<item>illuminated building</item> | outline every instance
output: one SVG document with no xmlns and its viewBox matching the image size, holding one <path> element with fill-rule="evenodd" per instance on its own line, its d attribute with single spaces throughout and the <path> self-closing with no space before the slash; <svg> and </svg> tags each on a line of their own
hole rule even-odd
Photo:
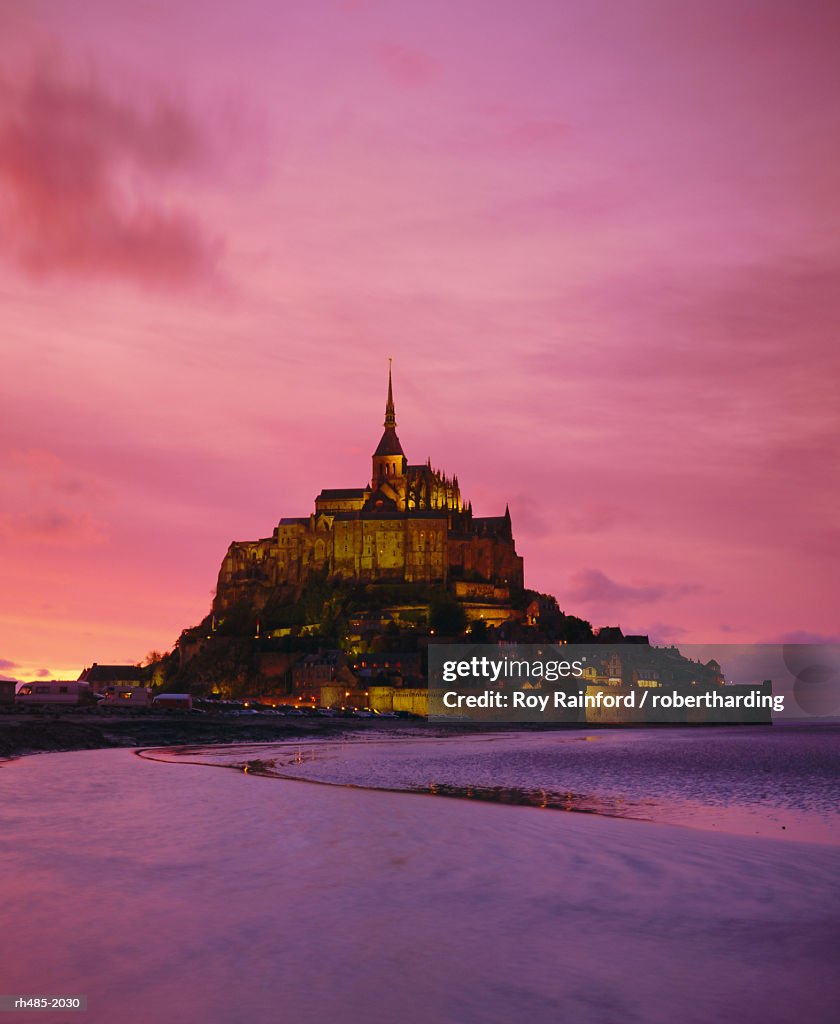
<svg viewBox="0 0 840 1024">
<path fill-rule="evenodd" d="M 461 495 L 457 476 L 450 477 L 426 464 L 409 464 L 398 436 L 390 369 L 383 434 L 373 454 L 370 483 L 358 488 L 322 490 L 316 498 L 314 511 L 305 517 L 281 519 L 268 539 L 231 543 L 221 566 L 214 609 L 218 614 L 243 599 L 259 610 L 276 591 L 299 587 L 314 576 L 335 581 L 353 581 L 365 583 L 437 584 L 446 586 L 464 604 L 469 617 L 503 621 L 509 614 L 510 588 L 523 586 L 523 559 L 516 553 L 509 510 L 497 517 L 476 517 Z"/>
</svg>

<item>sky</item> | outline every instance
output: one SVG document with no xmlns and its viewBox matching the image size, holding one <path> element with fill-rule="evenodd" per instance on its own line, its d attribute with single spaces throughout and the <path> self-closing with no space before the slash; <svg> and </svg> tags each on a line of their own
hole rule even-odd
<svg viewBox="0 0 840 1024">
<path fill-rule="evenodd" d="M 0 674 L 15 678 L 76 677 L 85 664 L 138 662 L 152 649 L 164 650 L 207 613 L 228 542 L 269 536 L 281 515 L 307 515 L 320 488 L 363 486 L 382 427 L 389 356 L 393 359 L 398 429 L 407 457 L 455 473 L 477 516 L 510 512 L 528 587 L 556 595 L 562 610 L 665 642 L 838 641 L 840 273 L 840 10 L 835 3 L 726 0 L 691 5 L 651 0 L 242 1 L 235 5 L 0 0 Z"/>
</svg>

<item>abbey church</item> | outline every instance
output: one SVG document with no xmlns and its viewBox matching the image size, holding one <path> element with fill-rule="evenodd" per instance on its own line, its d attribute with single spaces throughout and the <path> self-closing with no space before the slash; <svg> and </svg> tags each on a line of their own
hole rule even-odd
<svg viewBox="0 0 840 1024">
<path fill-rule="evenodd" d="M 409 464 L 398 436 L 390 368 L 383 434 L 372 456 L 371 481 L 361 488 L 322 489 L 309 516 L 280 519 L 270 538 L 231 543 L 219 573 L 216 612 L 244 597 L 258 608 L 272 591 L 285 586 L 298 587 L 315 573 L 336 581 L 443 584 L 461 599 L 488 599 L 506 604 L 510 587 L 523 587 L 523 560 L 516 553 L 509 510 L 496 517 L 474 517 L 471 504 L 463 501 L 456 476 L 450 477 L 432 468 L 431 463 Z"/>
</svg>

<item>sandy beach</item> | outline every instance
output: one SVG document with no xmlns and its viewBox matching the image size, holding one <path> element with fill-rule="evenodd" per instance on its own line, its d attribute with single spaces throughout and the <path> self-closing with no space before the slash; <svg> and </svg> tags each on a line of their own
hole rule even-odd
<svg viewBox="0 0 840 1024">
<path fill-rule="evenodd" d="M 90 1024 L 160 1020 L 170 1024 L 294 1021 L 392 1022 L 651 1021 L 829 1022 L 836 1012 L 840 850 L 836 847 L 703 832 L 676 826 L 261 778 L 218 768 L 143 760 L 127 749 L 32 756 L 0 766 L 0 870 L 2 874 L 2 991 L 86 994 Z M 57 1012 L 49 1020 L 79 1018 Z"/>
</svg>

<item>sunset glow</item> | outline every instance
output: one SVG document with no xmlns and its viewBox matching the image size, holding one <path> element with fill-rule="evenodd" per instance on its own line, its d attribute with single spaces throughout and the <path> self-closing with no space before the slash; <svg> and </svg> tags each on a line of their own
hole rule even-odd
<svg viewBox="0 0 840 1024">
<path fill-rule="evenodd" d="M 231 539 L 267 537 L 281 516 L 307 515 L 321 487 L 363 487 L 381 428 L 390 356 L 400 438 L 408 458 L 453 472 L 478 515 L 501 515 L 508 501 L 527 587 L 555 594 L 562 610 L 676 643 L 840 640 L 837 617 L 840 258 L 838 5 L 721 0 L 697 6 L 659 2 L 276 2 L 145 4 L 92 0 L 82 6 L 33 0 L 0 7 L 0 422 L 2 426 L 0 677 L 74 677 L 91 661 L 130 663 L 171 645 L 208 612 L 221 559 Z"/>
</svg>

